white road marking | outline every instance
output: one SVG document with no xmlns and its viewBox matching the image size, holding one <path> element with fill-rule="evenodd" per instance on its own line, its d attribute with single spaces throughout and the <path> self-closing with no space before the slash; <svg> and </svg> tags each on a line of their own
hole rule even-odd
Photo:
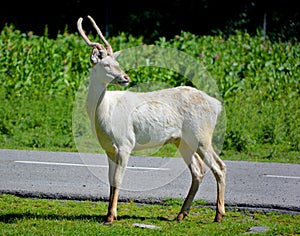
<svg viewBox="0 0 300 236">
<path fill-rule="evenodd" d="M 91 165 L 85 164 L 67 163 L 63 163 L 51 162 L 47 162 L 29 161 L 14 161 L 15 163 L 32 164 L 49 165 L 67 166 L 71 166 L 86 167 L 104 168 L 108 168 L 108 166 L 106 165 Z M 163 171 L 170 170 L 169 168 L 165 168 L 147 167 L 134 167 L 128 166 L 127 169 L 145 170 L 161 170 Z"/>
<path fill-rule="evenodd" d="M 266 177 L 275 178 L 279 178 L 294 179 L 300 179 L 300 176 L 288 176 L 274 175 L 270 175 L 266 174 L 266 175 L 263 176 Z"/>
</svg>

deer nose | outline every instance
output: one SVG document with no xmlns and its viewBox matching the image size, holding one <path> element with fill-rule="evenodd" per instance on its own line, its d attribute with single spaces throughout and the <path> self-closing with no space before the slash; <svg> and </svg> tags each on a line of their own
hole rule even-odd
<svg viewBox="0 0 300 236">
<path fill-rule="evenodd" d="M 117 77 L 119 78 L 116 80 L 117 83 L 123 86 L 129 85 L 128 84 L 130 81 L 129 75 L 128 77 L 126 74 L 123 74 Z"/>
<path fill-rule="evenodd" d="M 123 79 L 128 82 L 130 82 L 130 77 L 125 74 L 124 76 L 123 74 Z"/>
</svg>

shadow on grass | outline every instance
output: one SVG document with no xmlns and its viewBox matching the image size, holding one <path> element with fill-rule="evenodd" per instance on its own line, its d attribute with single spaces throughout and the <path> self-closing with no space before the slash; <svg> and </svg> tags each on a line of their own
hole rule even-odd
<svg viewBox="0 0 300 236">
<path fill-rule="evenodd" d="M 117 220 L 137 220 L 141 221 L 150 220 L 156 220 L 168 222 L 174 221 L 174 217 L 173 219 L 169 219 L 165 217 L 157 216 L 159 217 L 147 217 L 139 216 L 125 215 L 122 215 L 118 216 Z M 105 216 L 104 219 L 105 221 Z"/>
<path fill-rule="evenodd" d="M 78 215 L 70 216 L 54 214 L 43 214 L 23 213 L 10 213 L 8 214 L 4 214 L 0 216 L 0 222 L 7 223 L 15 223 L 20 220 L 42 219 L 45 220 L 67 220 L 71 221 L 82 220 L 88 220 L 97 221 L 101 222 L 105 220 L 106 216 L 88 215 Z"/>
<path fill-rule="evenodd" d="M 51 220 L 60 220 L 75 221 L 82 220 L 93 221 L 101 223 L 105 221 L 106 219 L 106 215 L 73 215 L 69 216 L 54 214 L 43 214 L 21 213 L 8 213 L 10 214 L 6 214 L 0 215 L 0 222 L 11 224 L 16 223 L 20 220 L 30 220 L 34 219 Z M 149 217 L 137 216 L 125 215 L 121 215 L 117 218 L 118 222 L 120 220 L 136 220 L 140 221 L 149 220 L 172 221 L 174 221 L 174 219 L 170 219 L 163 217 Z"/>
</svg>

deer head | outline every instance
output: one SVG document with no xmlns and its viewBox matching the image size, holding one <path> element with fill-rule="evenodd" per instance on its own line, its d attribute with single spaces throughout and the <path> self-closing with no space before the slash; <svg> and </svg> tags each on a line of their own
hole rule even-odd
<svg viewBox="0 0 300 236">
<path fill-rule="evenodd" d="M 104 37 L 102 33 L 96 24 L 92 17 L 88 16 L 88 17 L 96 30 L 100 38 L 105 46 L 99 43 L 90 41 L 84 32 L 82 28 L 82 23 L 83 19 L 81 18 L 78 19 L 77 24 L 78 30 L 81 35 L 83 39 L 92 49 L 90 60 L 93 65 L 92 69 L 92 73 L 91 75 L 93 79 L 99 80 L 99 82 L 104 84 L 115 83 L 119 84 L 123 86 L 128 85 L 130 79 L 122 69 L 121 69 L 119 64 L 116 59 L 120 55 L 120 51 L 114 53 L 111 46 Z"/>
</svg>

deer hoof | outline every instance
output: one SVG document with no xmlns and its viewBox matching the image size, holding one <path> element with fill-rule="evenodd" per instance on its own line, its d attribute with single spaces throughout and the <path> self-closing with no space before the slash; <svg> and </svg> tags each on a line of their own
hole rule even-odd
<svg viewBox="0 0 300 236">
<path fill-rule="evenodd" d="M 180 213 L 179 213 L 176 219 L 178 222 L 182 221 L 188 214 L 186 212 L 182 212 Z"/>
<path fill-rule="evenodd" d="M 215 217 L 214 222 L 222 222 L 223 215 L 219 213 L 217 213 Z"/>
<path fill-rule="evenodd" d="M 112 225 L 114 221 L 115 217 L 111 215 L 109 216 L 108 216 L 106 221 L 102 223 L 104 224 L 102 225 Z"/>
<path fill-rule="evenodd" d="M 112 225 L 114 223 L 112 222 L 106 221 L 101 224 L 105 225 Z"/>
</svg>

